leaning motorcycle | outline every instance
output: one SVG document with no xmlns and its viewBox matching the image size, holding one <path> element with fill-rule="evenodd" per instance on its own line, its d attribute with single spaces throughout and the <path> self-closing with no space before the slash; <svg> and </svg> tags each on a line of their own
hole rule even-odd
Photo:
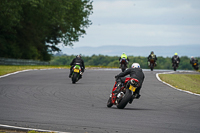
<svg viewBox="0 0 200 133">
<path fill-rule="evenodd" d="M 72 70 L 72 76 L 71 77 L 73 85 L 74 84 L 80 79 L 82 75 L 81 68 L 79 65 L 75 65 Z"/>
<path fill-rule="evenodd" d="M 122 84 L 121 88 L 118 94 L 114 93 L 113 92 L 114 91 L 117 89 L 117 82 L 115 82 L 114 86 L 113 86 L 112 93 L 111 93 L 107 103 L 107 107 L 109 107 L 109 108 L 113 106 L 114 105 L 115 105 L 120 109 L 124 109 L 127 104 L 129 103 L 131 104 L 133 100 L 135 97 L 134 98 L 134 93 L 137 87 L 141 85 L 140 84 L 138 80 L 130 77 L 127 77 L 124 84 Z"/>
<path fill-rule="evenodd" d="M 195 70 L 198 70 L 199 68 L 198 62 L 197 61 L 192 64 L 192 65 Z"/>
<path fill-rule="evenodd" d="M 176 71 L 178 67 L 179 61 L 175 60 L 173 62 L 173 67 L 174 71 Z"/>
<path fill-rule="evenodd" d="M 122 66 L 120 66 L 123 73 L 125 70 L 126 70 L 128 62 L 127 59 L 123 58 L 120 60 L 120 65 Z"/>
<path fill-rule="evenodd" d="M 149 66 L 151 70 L 152 72 L 155 66 L 155 60 L 154 59 L 150 59 L 150 64 Z"/>
</svg>

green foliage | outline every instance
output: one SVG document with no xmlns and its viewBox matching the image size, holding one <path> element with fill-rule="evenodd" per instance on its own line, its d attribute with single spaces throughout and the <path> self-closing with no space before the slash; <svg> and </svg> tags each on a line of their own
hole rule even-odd
<svg viewBox="0 0 200 133">
<path fill-rule="evenodd" d="M 84 59 L 85 66 L 101 66 L 110 67 L 114 67 L 118 68 L 120 66 L 119 61 L 119 57 L 115 56 L 94 55 L 93 55 L 91 57 L 87 56 L 82 56 L 83 61 Z M 75 56 L 76 55 L 71 55 L 69 56 L 65 55 L 62 56 L 54 56 L 50 62 L 51 65 L 69 65 Z M 165 57 L 159 56 L 161 57 L 156 57 L 158 58 L 157 63 L 157 67 L 156 65 L 155 69 L 172 69 L 171 57 Z M 147 57 L 143 57 L 139 56 L 138 57 L 132 56 L 127 57 L 130 59 L 128 66 L 131 67 L 132 63 L 136 62 L 140 64 L 141 68 L 145 69 L 149 69 L 149 67 L 147 65 Z M 190 63 L 190 58 L 183 56 L 184 57 L 180 57 L 181 62 L 180 63 L 178 69 L 183 70 L 193 70 L 192 66 Z M 199 60 L 200 60 L 200 58 L 196 58 Z"/>
<path fill-rule="evenodd" d="M 0 57 L 11 58 L 31 59 L 49 61 L 51 57 L 51 52 L 56 51 L 60 51 L 57 45 L 62 42 L 66 46 L 72 46 L 74 42 L 78 41 L 81 36 L 86 33 L 85 28 L 92 24 L 88 18 L 92 13 L 93 6 L 90 0 L 1 0 L 0 3 Z"/>
</svg>

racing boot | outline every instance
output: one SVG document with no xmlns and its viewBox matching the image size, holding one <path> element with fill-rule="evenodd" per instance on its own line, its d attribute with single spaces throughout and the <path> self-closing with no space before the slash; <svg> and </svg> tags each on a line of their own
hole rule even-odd
<svg viewBox="0 0 200 133">
<path fill-rule="evenodd" d="M 133 100 L 135 97 L 136 96 L 132 95 L 130 100 L 129 103 L 131 104 Z"/>
<path fill-rule="evenodd" d="M 134 95 L 136 99 L 139 99 L 141 95 L 138 93 L 137 93 Z"/>
<path fill-rule="evenodd" d="M 82 77 L 82 75 L 80 75 L 79 78 L 80 80 Z"/>
<path fill-rule="evenodd" d="M 134 98 L 139 99 L 141 95 L 140 96 L 140 91 L 141 87 L 138 87 L 134 93 Z"/>
<path fill-rule="evenodd" d="M 72 72 L 72 70 L 70 70 L 69 78 L 71 78 Z"/>
</svg>

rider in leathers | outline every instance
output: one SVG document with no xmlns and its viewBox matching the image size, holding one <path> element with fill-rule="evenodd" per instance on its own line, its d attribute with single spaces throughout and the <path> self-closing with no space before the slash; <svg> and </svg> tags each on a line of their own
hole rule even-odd
<svg viewBox="0 0 200 133">
<path fill-rule="evenodd" d="M 72 59 L 74 60 L 70 63 L 71 66 L 70 71 L 69 78 L 71 78 L 72 72 L 73 67 L 76 65 L 80 65 L 81 69 L 81 71 L 83 74 L 85 67 L 84 62 L 81 58 L 81 55 L 77 55 L 76 58 Z M 81 76 L 80 78 L 82 78 L 82 74 Z"/>
<path fill-rule="evenodd" d="M 127 61 L 126 66 L 128 63 L 129 59 L 126 54 L 124 51 L 119 59 L 120 63 L 121 64 L 121 59 L 125 58 Z M 120 66 L 119 68 L 121 68 L 121 65 Z"/>
<path fill-rule="evenodd" d="M 116 76 L 115 75 L 116 81 L 118 86 L 116 90 L 112 92 L 118 94 L 122 85 L 123 82 L 124 84 L 126 77 L 123 76 L 125 76 L 129 74 L 130 74 L 130 77 L 133 78 L 137 79 L 139 81 L 140 85 L 140 86 L 137 87 L 135 92 L 134 95 L 137 100 L 140 96 L 140 90 L 142 86 L 142 84 L 144 80 L 145 76 L 141 68 L 140 69 L 140 65 L 137 63 L 133 63 L 131 68 L 128 69 L 123 72 L 122 72 Z"/>
<path fill-rule="evenodd" d="M 150 66 L 150 59 L 154 59 L 155 62 L 155 66 L 157 66 L 157 62 L 156 64 L 157 58 L 153 51 L 151 51 L 150 55 L 148 57 L 148 66 Z"/>
<path fill-rule="evenodd" d="M 177 68 L 180 62 L 180 59 L 177 53 L 175 53 L 171 60 L 172 60 L 172 68 L 174 65 L 174 61 L 178 61 L 177 64 Z"/>
<path fill-rule="evenodd" d="M 198 60 L 196 59 L 192 56 L 191 55 L 190 64 L 194 65 L 192 64 L 197 63 L 198 63 Z"/>
</svg>

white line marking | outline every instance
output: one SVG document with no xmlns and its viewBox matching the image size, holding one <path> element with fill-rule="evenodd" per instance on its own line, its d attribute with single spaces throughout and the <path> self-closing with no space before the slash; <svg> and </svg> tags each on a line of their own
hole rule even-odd
<svg viewBox="0 0 200 133">
<path fill-rule="evenodd" d="M 18 129 L 21 130 L 19 129 L 24 130 L 32 130 L 42 132 L 48 132 L 63 133 L 70 133 L 72 132 L 67 132 L 55 131 L 47 130 L 39 129 L 29 128 L 19 127 L 7 125 L 0 124 L 0 127 L 10 128 L 14 129 Z M 11 73 L 1 76 L 0 77 L 1 78 L 5 77 L 19 73 L 24 72 L 36 70 L 52 70 L 50 69 L 27 69 L 29 70 L 24 70 Z"/>
<path fill-rule="evenodd" d="M 15 129 L 17 129 L 21 130 L 19 129 L 24 130 L 34 131 L 45 132 L 49 132 L 62 133 L 72 133 L 70 132 L 65 132 L 57 131 L 47 130 L 39 129 L 29 128 L 19 127 L 7 125 L 4 125 L 0 124 L 0 127 L 3 127 Z"/>
<path fill-rule="evenodd" d="M 192 92 L 179 89 L 161 80 L 158 75 L 161 74 L 167 74 L 174 73 L 174 71 L 170 72 L 166 72 L 160 73 L 156 73 L 156 78 L 161 82 L 179 91 L 185 92 L 191 94 L 198 96 L 200 96 L 200 94 L 197 94 Z M 181 72 L 192 72 L 190 71 L 178 71 Z"/>
<path fill-rule="evenodd" d="M 18 71 L 11 73 L 0 76 L 0 78 L 6 77 L 12 75 L 23 72 L 31 71 L 36 70 L 51 70 L 55 68 L 50 68 L 48 69 L 30 69 L 19 71 Z"/>
</svg>

